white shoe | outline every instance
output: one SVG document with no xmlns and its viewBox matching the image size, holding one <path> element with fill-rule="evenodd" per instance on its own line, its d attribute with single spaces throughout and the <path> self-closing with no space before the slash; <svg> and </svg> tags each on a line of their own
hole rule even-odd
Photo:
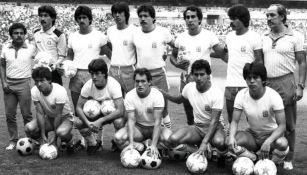
<svg viewBox="0 0 307 175">
<path fill-rule="evenodd" d="M 8 150 L 14 150 L 16 147 L 16 143 L 15 142 L 11 142 L 6 148 L 6 150 L 10 151 Z"/>
<path fill-rule="evenodd" d="M 284 161 L 283 168 L 286 170 L 292 170 L 293 169 L 293 165 L 291 161 Z"/>
</svg>

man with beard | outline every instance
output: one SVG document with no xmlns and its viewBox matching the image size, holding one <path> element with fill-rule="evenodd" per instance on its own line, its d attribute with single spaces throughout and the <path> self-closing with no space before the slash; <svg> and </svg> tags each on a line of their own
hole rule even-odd
<svg viewBox="0 0 307 175">
<path fill-rule="evenodd" d="M 292 163 L 294 155 L 296 121 L 297 115 L 296 110 L 296 105 L 297 101 L 301 100 L 303 96 L 303 91 L 305 87 L 306 73 L 306 54 L 303 46 L 304 38 L 302 34 L 293 30 L 286 24 L 287 16 L 287 10 L 282 4 L 274 4 L 269 7 L 266 12 L 268 25 L 270 29 L 270 31 L 264 34 L 263 39 L 264 64 L 268 73 L 267 86 L 277 91 L 282 97 L 285 109 L 286 121 L 286 131 L 285 136 L 289 143 L 290 150 L 284 162 L 284 169 L 290 170 L 294 168 Z M 296 84 L 294 73 L 296 69 L 296 61 L 298 64 L 298 79 Z"/>
<path fill-rule="evenodd" d="M 181 74 L 180 89 L 180 93 L 187 83 L 191 82 L 193 77 L 190 73 L 191 66 L 195 60 L 202 59 L 207 60 L 211 64 L 210 54 L 212 50 L 214 51 L 216 56 L 224 57 L 223 48 L 219 45 L 219 41 L 217 37 L 213 32 L 203 29 L 201 25 L 202 20 L 203 16 L 202 12 L 200 8 L 195 6 L 190 6 L 186 8 L 183 14 L 185 22 L 188 30 L 180 34 L 179 34 L 175 41 L 175 46 L 172 52 L 171 58 L 170 60 L 173 65 L 181 69 L 186 71 Z M 187 123 L 192 126 L 193 123 L 193 110 L 190 105 L 188 101 L 183 102 L 184 109 L 187 117 Z"/>
<path fill-rule="evenodd" d="M 66 47 L 67 47 L 65 34 L 56 28 L 54 27 L 57 15 L 55 10 L 52 6 L 46 5 L 44 5 L 40 7 L 39 6 L 38 11 L 39 21 L 41 25 L 41 29 L 36 30 L 34 33 L 34 37 L 35 45 L 37 49 L 37 53 L 41 52 L 45 52 L 49 54 L 50 55 L 52 59 L 50 61 L 51 67 L 53 71 L 52 72 L 52 82 L 58 83 L 58 84 L 62 85 L 62 80 L 61 76 L 58 72 L 57 69 L 60 65 L 61 61 L 62 62 L 66 55 Z"/>
<path fill-rule="evenodd" d="M 7 44 L 3 46 L 1 54 L 1 62 L 0 71 L 2 86 L 4 94 L 4 102 L 6 115 L 6 119 L 9 135 L 9 144 L 6 148 L 6 150 L 11 150 L 15 149 L 17 140 L 18 140 L 18 135 L 16 119 L 16 113 L 18 102 L 23 119 L 25 125 L 32 120 L 31 107 L 31 94 L 30 90 L 31 80 L 31 66 L 32 60 L 35 54 L 35 47 L 30 44 L 26 44 L 25 40 L 25 36 L 27 31 L 24 25 L 20 23 L 13 23 L 9 29 L 9 34 L 12 40 L 12 41 Z"/>
<path fill-rule="evenodd" d="M 139 151 L 144 151 L 144 147 L 142 147 L 142 141 L 149 139 L 153 139 L 149 148 L 151 155 L 158 155 L 158 151 L 157 146 L 158 142 L 165 143 L 171 132 L 168 128 L 161 127 L 161 123 L 163 115 L 164 105 L 164 100 L 163 96 L 161 92 L 155 88 L 151 87 L 152 77 L 149 70 L 145 68 L 135 69 L 134 76 L 135 84 L 135 88 L 128 92 L 125 99 L 125 106 L 127 113 L 128 118 L 127 125 L 115 134 L 115 140 L 122 149 L 126 146 L 137 149 Z"/>
<path fill-rule="evenodd" d="M 125 126 L 125 122 L 124 113 L 124 104 L 120 84 L 112 77 L 108 75 L 108 70 L 107 65 L 103 59 L 94 59 L 89 63 L 88 68 L 89 72 L 91 75 L 91 79 L 86 82 L 82 88 L 80 96 L 77 104 L 76 111 L 76 115 L 80 118 L 75 121 L 75 125 L 80 131 L 80 132 L 87 142 L 87 153 L 91 154 L 95 153 L 101 145 L 94 137 L 94 133 L 98 132 L 100 128 L 107 124 L 113 123 L 116 131 Z M 83 107 L 87 100 L 93 99 L 101 103 L 105 100 L 112 100 L 116 110 L 107 115 L 98 115 L 95 119 L 90 119 L 86 117 L 83 111 Z"/>
<path fill-rule="evenodd" d="M 233 6 L 228 10 L 228 14 L 230 21 L 230 25 L 234 31 L 228 33 L 226 37 L 226 42 L 228 54 L 228 58 L 227 73 L 225 93 L 227 114 L 229 123 L 231 123 L 232 116 L 233 110 L 234 100 L 238 91 L 246 87 L 246 83 L 243 78 L 242 73 L 243 68 L 246 63 L 250 63 L 254 61 L 263 63 L 263 56 L 261 38 L 259 34 L 249 29 L 250 18 L 250 14 L 248 10 L 245 6 L 239 4 Z"/>
</svg>

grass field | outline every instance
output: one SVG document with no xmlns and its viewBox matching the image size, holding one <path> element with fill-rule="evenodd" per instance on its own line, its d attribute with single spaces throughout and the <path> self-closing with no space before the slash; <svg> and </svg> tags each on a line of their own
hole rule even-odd
<svg viewBox="0 0 307 175">
<path fill-rule="evenodd" d="M 77 154 L 72 155 L 68 155 L 65 153 L 61 153 L 57 159 L 49 161 L 40 159 L 36 150 L 31 156 L 23 157 L 18 155 L 16 151 L 4 151 L 8 143 L 8 136 L 5 118 L 5 114 L 3 101 L 1 99 L 0 104 L 0 175 L 20 175 L 30 175 L 35 174 L 39 175 L 44 174 L 55 175 L 66 174 L 82 175 L 93 174 L 123 174 L 127 175 L 132 174 L 151 174 L 155 175 L 160 174 L 189 174 L 186 168 L 184 161 L 180 162 L 176 162 L 168 160 L 163 160 L 161 167 L 156 170 L 147 170 L 139 168 L 135 169 L 126 169 L 121 166 L 119 157 L 119 153 L 114 153 L 109 151 L 111 146 L 110 141 L 112 138 L 114 131 L 113 127 L 111 125 L 104 127 L 104 150 L 92 156 L 88 156 L 85 151 L 78 152 Z M 294 162 L 295 170 L 287 172 L 279 168 L 278 174 L 285 175 L 300 175 L 307 174 L 307 128 L 306 130 L 307 120 L 306 116 L 307 110 L 307 91 L 305 91 L 305 97 L 298 104 L 298 111 L 297 130 L 296 145 L 295 160 Z M 182 106 L 170 102 L 169 109 L 173 124 L 173 130 L 177 129 L 186 124 L 186 120 Z M 213 60 L 212 64 L 213 76 L 213 82 L 218 84 L 222 90 L 224 87 L 226 71 L 226 64 L 225 64 L 218 60 Z M 171 87 L 170 91 L 178 94 L 179 70 L 173 67 L 168 64 L 169 78 Z M 220 166 L 213 162 L 209 162 L 208 171 L 204 174 L 211 174 L 222 175 L 231 174 L 231 167 Z M 17 115 L 18 120 L 20 137 L 24 137 L 24 135 L 20 111 Z M 241 124 L 241 128 L 246 127 L 246 121 L 242 119 Z M 0 90 L 0 97 L 3 98 L 3 92 Z M 67 79 L 65 82 L 67 88 Z M 224 117 L 227 117 L 224 111 Z"/>
</svg>

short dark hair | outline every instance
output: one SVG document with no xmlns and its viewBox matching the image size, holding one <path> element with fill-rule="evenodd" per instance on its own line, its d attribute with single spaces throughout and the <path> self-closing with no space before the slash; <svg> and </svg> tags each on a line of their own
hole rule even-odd
<svg viewBox="0 0 307 175">
<path fill-rule="evenodd" d="M 272 6 L 276 6 L 277 8 L 277 12 L 279 16 L 283 16 L 284 17 L 282 21 L 285 25 L 287 18 L 287 10 L 285 6 L 281 4 L 271 4 L 270 7 Z"/>
<path fill-rule="evenodd" d="M 245 80 L 246 80 L 248 76 L 254 74 L 252 75 L 260 76 L 262 81 L 266 81 L 267 79 L 267 71 L 265 67 L 262 63 L 254 62 L 250 63 L 246 63 L 243 69 L 243 76 Z"/>
<path fill-rule="evenodd" d="M 27 30 L 25 26 L 21 23 L 13 23 L 9 28 L 9 34 L 12 38 L 13 31 L 16 29 L 23 29 L 25 36 L 27 34 Z"/>
<path fill-rule="evenodd" d="M 200 24 L 199 22 L 200 25 L 203 18 L 202 10 L 198 7 L 194 5 L 191 6 L 188 6 L 184 12 L 183 13 L 184 21 L 186 19 L 186 15 L 187 11 L 191 11 L 196 12 L 196 14 L 199 20 L 200 20 Z"/>
<path fill-rule="evenodd" d="M 245 27 L 248 27 L 250 23 L 250 14 L 248 8 L 241 4 L 239 4 L 232 6 L 228 11 L 228 15 L 231 20 L 237 19 L 241 21 Z"/>
<path fill-rule="evenodd" d="M 147 80 L 148 82 L 152 80 L 152 78 L 151 74 L 148 69 L 144 68 L 137 68 L 134 72 L 133 80 L 134 78 L 134 81 L 137 74 L 140 75 L 146 75 Z"/>
<path fill-rule="evenodd" d="M 96 58 L 98 59 L 94 59 L 89 63 L 88 68 L 88 69 L 90 73 L 94 73 L 99 71 L 103 74 L 105 74 L 105 78 L 107 78 L 108 74 L 108 68 L 106 62 L 101 58 Z"/>
<path fill-rule="evenodd" d="M 192 64 L 191 68 L 191 72 L 193 75 L 194 71 L 202 69 L 205 69 L 206 74 L 209 75 L 211 74 L 211 68 L 209 62 L 207 60 L 199 59 L 197 60 Z"/>
<path fill-rule="evenodd" d="M 74 16 L 75 21 L 77 21 L 77 18 L 81 15 L 86 15 L 89 19 L 90 23 L 89 21 L 89 24 L 92 24 L 93 17 L 91 9 L 87 6 L 79 6 L 76 10 Z"/>
<path fill-rule="evenodd" d="M 128 24 L 129 19 L 130 15 L 129 7 L 127 3 L 125 2 L 116 2 L 116 3 L 112 5 L 111 10 L 112 15 L 113 15 L 118 12 L 119 13 L 124 12 L 126 20 L 126 24 Z"/>
<path fill-rule="evenodd" d="M 55 23 L 55 21 L 57 16 L 56 9 L 55 11 L 54 7 L 47 5 L 42 5 L 44 6 L 40 6 L 38 9 L 38 14 L 40 17 L 40 13 L 44 12 L 49 14 L 49 16 L 53 19 L 54 19 L 52 23 L 53 26 Z"/>
<path fill-rule="evenodd" d="M 154 19 L 156 18 L 155 10 L 153 6 L 149 3 L 144 3 L 146 4 L 143 4 L 137 8 L 137 11 L 138 17 L 140 13 L 143 12 L 148 12 L 150 16 Z M 155 23 L 155 20 L 154 21 Z"/>
<path fill-rule="evenodd" d="M 45 80 L 51 81 L 52 79 L 52 74 L 49 68 L 45 67 L 39 67 L 35 68 L 32 72 L 32 77 L 34 80 L 38 78 L 42 79 L 45 78 L 47 79 Z"/>
</svg>

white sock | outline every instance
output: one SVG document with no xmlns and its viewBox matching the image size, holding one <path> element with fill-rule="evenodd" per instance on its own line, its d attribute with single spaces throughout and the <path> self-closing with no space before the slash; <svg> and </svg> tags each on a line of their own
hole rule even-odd
<svg viewBox="0 0 307 175">
<path fill-rule="evenodd" d="M 281 164 L 287 155 L 289 151 L 289 145 L 286 150 L 282 151 L 278 150 L 279 149 L 274 149 L 272 153 L 272 157 L 271 160 L 276 164 Z"/>
</svg>

